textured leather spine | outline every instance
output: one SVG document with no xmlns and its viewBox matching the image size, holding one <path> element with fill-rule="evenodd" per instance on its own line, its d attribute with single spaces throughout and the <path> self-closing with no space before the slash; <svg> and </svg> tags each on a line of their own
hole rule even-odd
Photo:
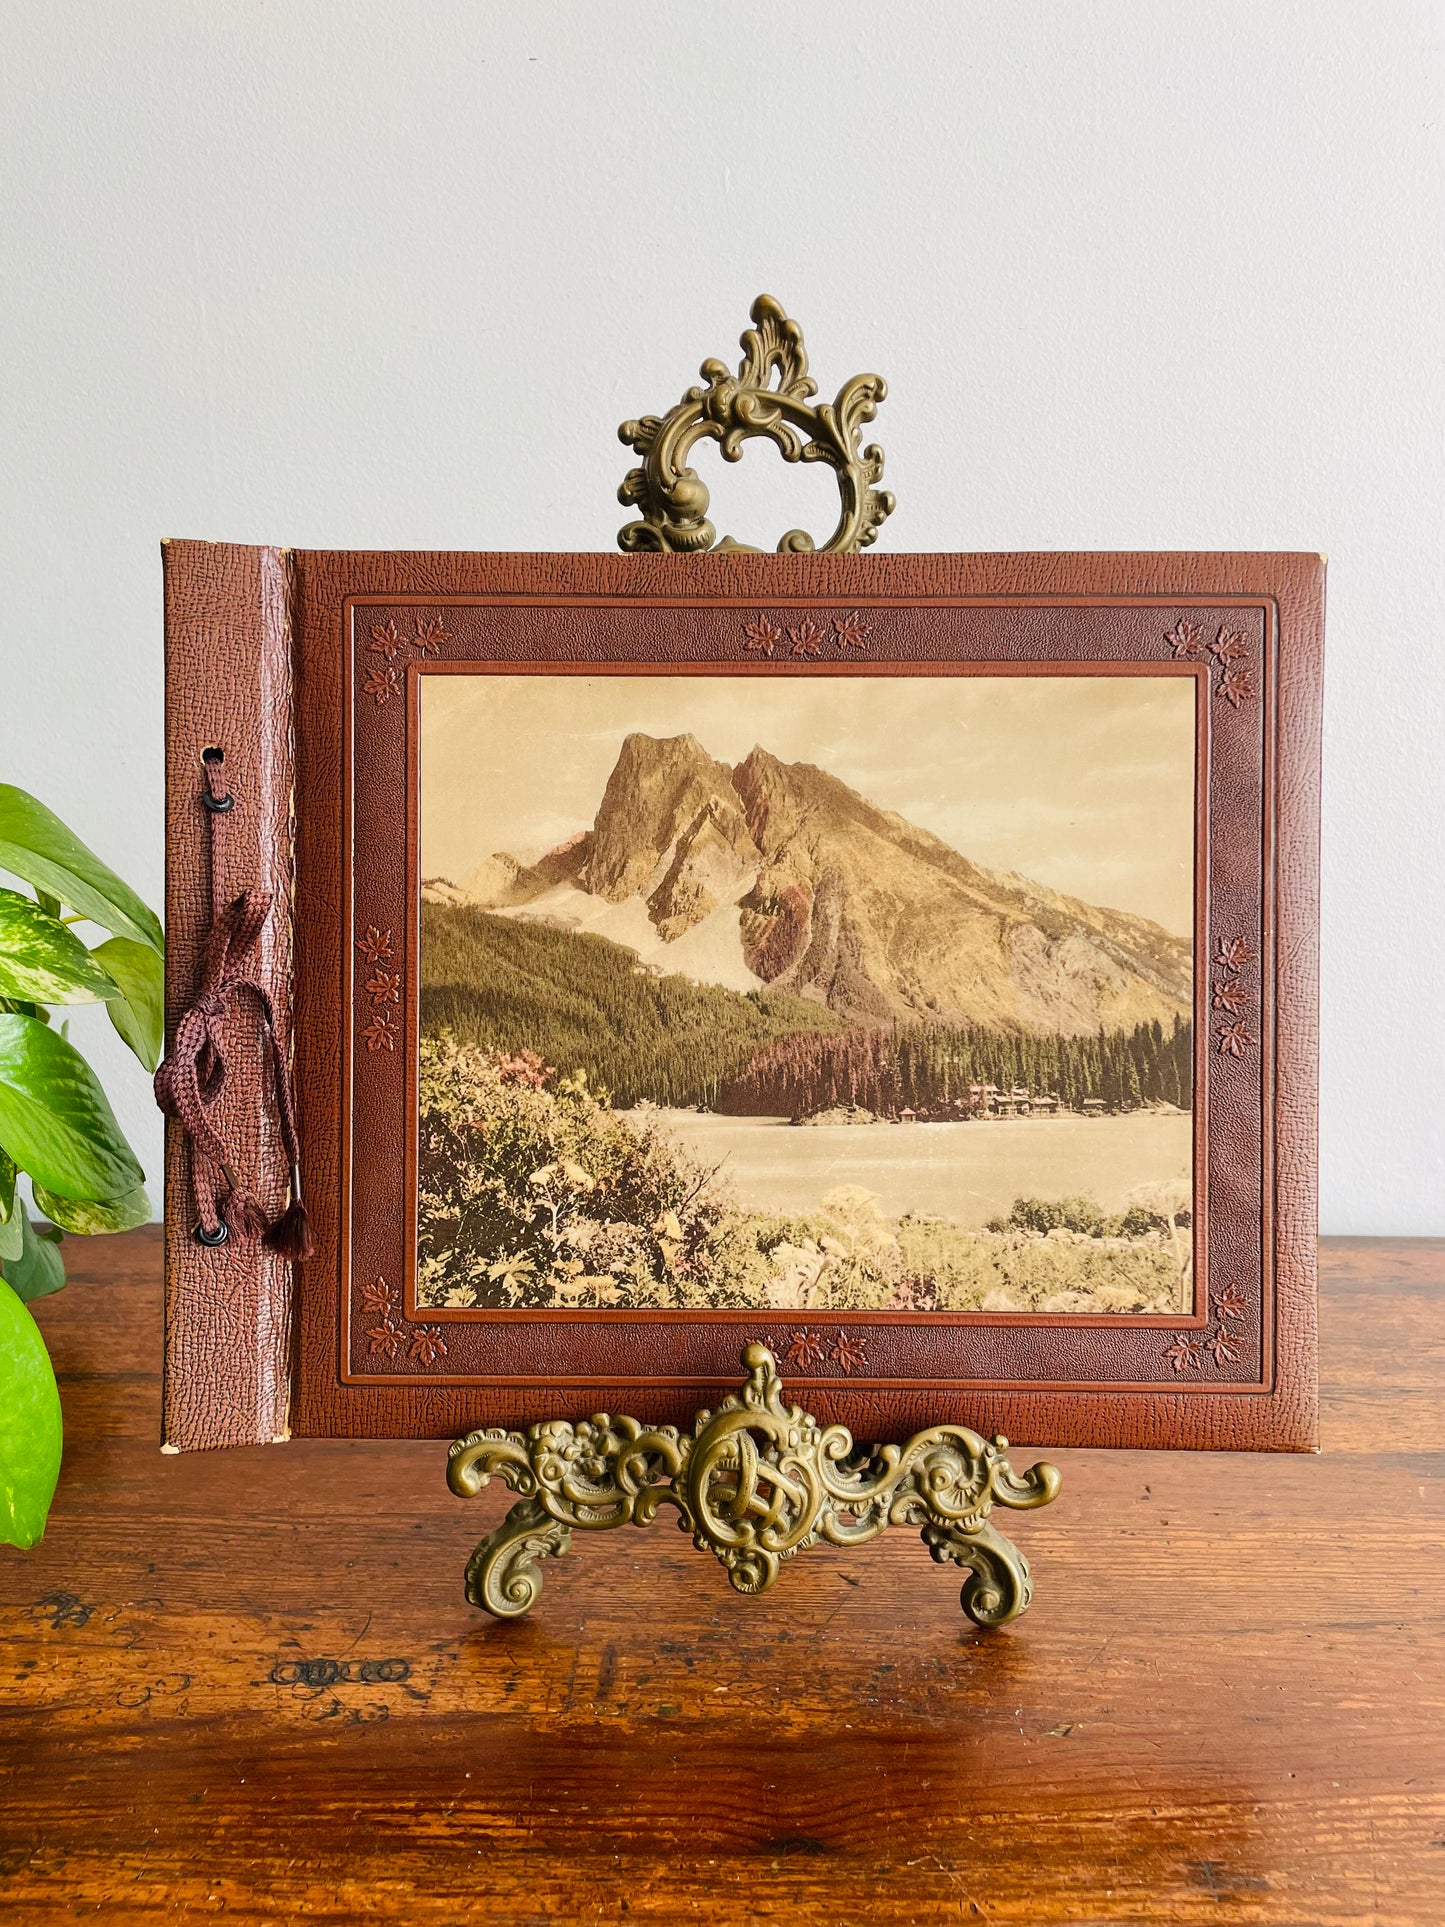
<svg viewBox="0 0 1445 1927">
<path fill-rule="evenodd" d="M 228 892 L 256 886 L 272 893 L 272 907 L 257 947 L 256 974 L 272 998 L 281 1049 L 291 1052 L 293 785 L 291 570 L 287 552 L 276 549 L 178 540 L 163 545 L 166 647 L 166 1008 L 168 1049 L 177 1019 L 194 994 L 211 911 L 205 813 L 200 802 L 202 755 L 209 747 L 222 749 L 227 786 L 237 801 L 228 826 Z M 187 1144 L 178 1126 L 168 1122 L 166 1148 L 166 1260 L 163 1448 L 176 1451 L 275 1441 L 286 1435 L 291 1353 L 291 1266 L 254 1240 L 205 1249 L 193 1240 Z M 227 1142 L 236 1148 L 238 1176 L 272 1217 L 286 1200 L 287 1160 L 276 1123 L 259 1024 L 249 1010 L 228 1026 L 228 1076 L 217 1118 Z"/>
</svg>

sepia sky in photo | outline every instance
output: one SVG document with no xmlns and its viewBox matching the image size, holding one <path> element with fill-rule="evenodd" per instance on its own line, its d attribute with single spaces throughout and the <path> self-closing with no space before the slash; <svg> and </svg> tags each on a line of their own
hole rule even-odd
<svg viewBox="0 0 1445 1927">
<path fill-rule="evenodd" d="M 592 821 L 626 734 L 694 735 L 711 756 L 734 766 L 757 744 L 784 761 L 816 763 L 873 802 L 934 833 L 978 865 L 1021 875 L 1085 901 L 1147 917 L 1187 940 L 1193 932 L 1195 681 L 1190 675 L 861 677 L 472 675 L 421 676 L 421 873 L 462 883 L 498 850 L 529 862 Z"/>
</svg>

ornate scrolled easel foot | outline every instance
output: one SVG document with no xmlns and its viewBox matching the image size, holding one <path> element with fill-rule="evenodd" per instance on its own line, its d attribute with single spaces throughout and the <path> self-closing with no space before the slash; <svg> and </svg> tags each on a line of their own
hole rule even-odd
<svg viewBox="0 0 1445 1927">
<path fill-rule="evenodd" d="M 672 1506 L 699 1549 L 714 1553 L 737 1591 L 754 1595 L 770 1588 L 783 1561 L 820 1539 L 839 1546 L 865 1543 L 896 1523 L 916 1525 L 935 1560 L 970 1568 L 962 1593 L 963 1611 L 982 1628 L 1003 1625 L 1026 1611 L 1032 1593 L 1028 1565 L 1016 1546 L 988 1521 L 993 1508 L 1034 1509 L 1056 1498 L 1061 1476 L 1044 1461 L 1015 1475 L 1002 1437 L 990 1442 L 963 1426 L 942 1425 L 917 1434 L 903 1445 L 883 1444 L 859 1451 L 845 1426 L 822 1427 L 800 1407 L 784 1404 L 775 1361 L 765 1346 L 753 1342 L 742 1353 L 747 1383 L 714 1411 L 698 1412 L 691 1435 L 602 1413 L 578 1425 L 552 1420 L 520 1433 L 492 1429 L 473 1433 L 451 1445 L 447 1480 L 457 1496 L 473 1496 L 498 1475 L 520 1498 L 500 1527 L 481 1541 L 467 1565 L 467 1600 L 498 1618 L 526 1614 L 542 1590 L 536 1560 L 567 1551 L 572 1531 L 650 1524 L 663 1504 Z"/>
<path fill-rule="evenodd" d="M 559 1557 L 567 1551 L 571 1540 L 570 1527 L 548 1516 L 538 1499 L 527 1498 L 512 1507 L 502 1525 L 480 1542 L 467 1565 L 465 1591 L 468 1601 L 499 1618 L 516 1618 L 528 1612 L 542 1591 L 543 1577 L 535 1562 L 545 1556 Z"/>
<path fill-rule="evenodd" d="M 1032 1581 L 1026 1559 L 1011 1540 L 986 1523 L 971 1533 L 962 1533 L 951 1527 L 926 1525 L 922 1535 L 937 1563 L 952 1562 L 972 1569 L 961 1590 L 961 1609 L 976 1624 L 986 1629 L 1003 1625 L 1022 1615 L 1032 1598 Z"/>
</svg>

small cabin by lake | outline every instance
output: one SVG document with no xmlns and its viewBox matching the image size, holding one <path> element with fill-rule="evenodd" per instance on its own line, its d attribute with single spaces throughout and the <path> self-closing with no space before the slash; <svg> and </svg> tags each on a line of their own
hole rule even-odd
<svg viewBox="0 0 1445 1927">
<path fill-rule="evenodd" d="M 976 1083 L 969 1086 L 966 1102 L 967 1113 L 976 1117 L 1021 1117 L 1033 1115 L 1057 1116 L 1064 1108 L 1059 1095 L 1053 1092 L 1032 1092 L 1028 1087 L 1017 1085 L 1006 1089 L 990 1083 Z M 965 1100 L 959 1100 L 959 1108 L 964 1109 Z"/>
</svg>

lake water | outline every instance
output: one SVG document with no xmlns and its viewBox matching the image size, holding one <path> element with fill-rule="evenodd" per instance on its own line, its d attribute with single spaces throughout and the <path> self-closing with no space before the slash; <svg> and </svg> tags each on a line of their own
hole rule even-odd
<svg viewBox="0 0 1445 1927">
<path fill-rule="evenodd" d="M 743 1205 L 793 1211 L 811 1209 L 832 1187 L 853 1183 L 875 1193 L 888 1217 L 912 1213 L 943 1217 L 972 1229 L 1008 1211 L 1015 1197 L 1091 1196 L 1109 1213 L 1123 1210 L 1135 1185 L 1188 1176 L 1192 1157 L 1192 1117 L 1148 1112 L 1097 1118 L 1068 1117 L 983 1120 L 955 1123 L 791 1126 L 786 1119 L 729 1117 L 664 1109 L 644 1114 L 661 1122 L 709 1165 L 725 1159 L 722 1172 Z"/>
</svg>

